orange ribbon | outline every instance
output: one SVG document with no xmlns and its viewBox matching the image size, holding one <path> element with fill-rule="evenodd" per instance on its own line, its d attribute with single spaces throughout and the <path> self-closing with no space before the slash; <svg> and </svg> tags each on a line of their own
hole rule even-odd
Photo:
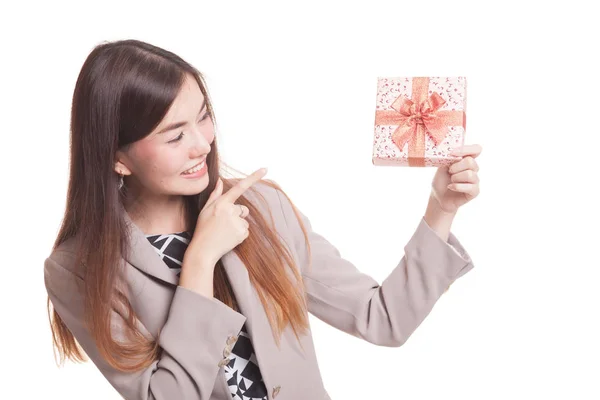
<svg viewBox="0 0 600 400">
<path fill-rule="evenodd" d="M 447 102 L 435 91 L 428 97 L 429 77 L 414 77 L 412 81 L 412 100 L 401 97 L 396 98 L 391 106 L 394 110 L 386 110 L 376 111 L 375 125 L 399 125 L 392 134 L 392 140 L 401 151 L 408 141 L 408 166 L 425 167 L 425 136 L 427 131 L 437 146 L 447 136 L 449 126 L 465 126 L 465 111 L 437 111 Z"/>
</svg>

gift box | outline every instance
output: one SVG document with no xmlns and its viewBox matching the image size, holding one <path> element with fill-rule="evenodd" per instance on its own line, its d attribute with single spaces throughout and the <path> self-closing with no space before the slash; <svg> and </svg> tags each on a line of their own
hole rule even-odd
<svg viewBox="0 0 600 400">
<path fill-rule="evenodd" d="M 463 147 L 466 128 L 466 77 L 378 77 L 372 161 L 374 165 L 386 166 L 435 167 L 452 164 L 460 158 L 447 154 L 454 149 Z"/>
</svg>

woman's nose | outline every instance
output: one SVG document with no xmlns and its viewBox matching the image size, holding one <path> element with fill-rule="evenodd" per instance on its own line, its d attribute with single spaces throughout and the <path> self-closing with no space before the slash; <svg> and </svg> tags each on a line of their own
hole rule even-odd
<svg viewBox="0 0 600 400">
<path fill-rule="evenodd" d="M 194 140 L 192 144 L 192 150 L 196 157 L 203 155 L 210 151 L 210 144 L 209 139 L 212 138 L 212 135 L 208 136 L 199 129 L 196 129 L 193 136 Z"/>
</svg>

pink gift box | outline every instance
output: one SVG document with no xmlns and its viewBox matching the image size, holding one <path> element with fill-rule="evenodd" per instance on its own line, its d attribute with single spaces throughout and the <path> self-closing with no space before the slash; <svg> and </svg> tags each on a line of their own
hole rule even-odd
<svg viewBox="0 0 600 400">
<path fill-rule="evenodd" d="M 434 167 L 450 165 L 460 158 L 447 154 L 452 150 L 463 146 L 465 137 L 466 119 L 466 77 L 378 77 L 372 162 L 374 165 L 387 166 Z"/>
</svg>

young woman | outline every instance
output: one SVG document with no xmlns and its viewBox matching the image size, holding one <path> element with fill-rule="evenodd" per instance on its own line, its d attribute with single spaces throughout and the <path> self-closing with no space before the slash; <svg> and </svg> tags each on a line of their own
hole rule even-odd
<svg viewBox="0 0 600 400">
<path fill-rule="evenodd" d="M 86 59 L 76 83 L 71 113 L 71 165 L 65 217 L 44 269 L 53 339 L 61 360 L 85 361 L 87 355 L 122 396 L 131 400 L 199 399 L 203 400 L 252 399 L 324 399 L 330 398 L 320 376 L 308 319 L 308 313 L 349 334 L 381 346 L 401 346 L 411 335 L 451 283 L 474 267 L 469 255 L 449 229 L 458 208 L 478 195 L 477 157 L 481 148 L 467 145 L 450 168 L 440 168 L 435 176 L 429 204 L 400 261 L 381 285 L 341 256 L 336 248 L 312 229 L 309 220 L 293 204 L 276 182 L 264 179 L 264 168 L 242 179 L 222 179 L 215 133 L 215 117 L 202 74 L 175 54 L 140 41 L 128 40 L 99 44 Z"/>
</svg>

